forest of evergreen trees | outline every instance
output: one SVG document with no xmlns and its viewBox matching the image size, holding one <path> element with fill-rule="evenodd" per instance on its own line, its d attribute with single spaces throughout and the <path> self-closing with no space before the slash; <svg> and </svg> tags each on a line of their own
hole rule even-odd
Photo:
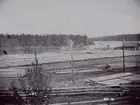
<svg viewBox="0 0 140 105">
<path fill-rule="evenodd" d="M 12 49 L 18 47 L 26 48 L 32 46 L 50 46 L 59 47 L 63 46 L 68 45 L 68 41 L 66 40 L 72 39 L 74 42 L 74 46 L 82 44 L 83 45 L 87 45 L 87 39 L 88 39 L 86 35 L 68 35 L 62 34 L 58 35 L 54 34 L 46 35 L 37 35 L 23 34 L 19 35 L 11 34 L 0 34 L 0 50 L 7 49 Z"/>
</svg>

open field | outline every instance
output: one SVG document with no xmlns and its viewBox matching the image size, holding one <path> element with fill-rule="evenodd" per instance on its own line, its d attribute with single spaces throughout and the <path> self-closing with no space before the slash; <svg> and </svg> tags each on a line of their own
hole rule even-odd
<svg viewBox="0 0 140 105">
<path fill-rule="evenodd" d="M 89 83 L 85 81 L 91 78 L 101 77 L 102 79 L 102 76 L 114 74 L 118 73 L 122 73 L 122 68 L 120 69 L 118 69 L 114 71 L 103 71 L 89 72 L 79 73 L 75 73 L 75 81 L 76 85 L 74 86 L 88 86 L 89 84 Z M 54 74 L 51 82 L 51 86 L 54 87 L 61 87 L 59 88 L 64 87 L 71 87 L 73 86 L 72 81 L 72 74 L 61 74 L 57 75 L 59 74 Z M 140 70 L 132 68 L 126 68 L 126 72 L 128 72 L 140 74 Z M 95 83 L 94 85 L 96 85 Z M 97 85 L 99 85 L 98 83 Z"/>
<path fill-rule="evenodd" d="M 94 70 L 95 69 L 90 70 L 90 73 L 87 69 L 87 73 L 86 70 L 80 70 L 82 71 L 78 72 L 79 71 L 75 72 L 74 76 L 75 78 L 75 84 L 76 82 L 75 86 L 89 86 L 89 84 L 86 80 L 90 79 L 91 78 L 101 77 L 107 75 L 119 73 L 122 73 L 123 71 L 123 69 L 121 68 L 115 69 L 115 68 L 112 70 L 97 70 L 98 69 Z M 52 72 L 52 79 L 50 84 L 52 88 L 58 88 L 67 87 L 71 87 L 73 86 L 72 81 L 72 76 L 71 72 L 67 72 L 67 70 L 65 70 L 65 73 L 60 72 L 58 73 Z M 14 77 L 10 71 L 11 75 L 8 75 L 9 77 L 1 75 L 0 79 L 1 81 L 1 87 L 10 87 L 10 82 L 11 84 L 12 79 L 16 79 L 17 80 L 16 76 L 17 76 L 15 72 Z M 133 67 L 127 67 L 126 70 L 126 72 L 137 73 L 135 74 L 140 74 L 140 70 Z M 48 71 L 45 72 L 48 73 Z M 16 83 L 19 84 L 19 82 Z M 85 72 L 80 72 L 83 71 Z"/>
<path fill-rule="evenodd" d="M 122 51 L 116 51 L 118 52 L 112 51 L 106 51 L 104 52 L 97 52 L 94 54 L 86 54 L 86 52 L 74 52 L 74 71 L 75 85 L 72 84 L 72 73 L 71 75 L 72 69 L 72 65 L 71 65 L 69 53 L 56 53 L 54 56 L 51 52 L 50 55 L 52 56 L 46 55 L 47 53 L 42 54 L 38 55 L 39 61 L 39 63 L 44 63 L 42 64 L 47 74 L 48 72 L 52 74 L 52 79 L 50 84 L 52 88 L 65 88 L 86 86 L 90 86 L 92 85 L 97 86 L 101 86 L 104 84 L 92 84 L 86 81 L 87 80 L 91 78 L 102 78 L 103 76 L 112 75 L 118 73 L 122 73 L 123 69 L 122 68 Z M 30 67 L 31 62 L 34 61 L 34 56 L 32 55 L 19 56 L 15 55 L 10 55 L 8 60 L 5 58 L 9 56 L 2 56 L 0 59 L 1 66 L 5 67 L 0 69 L 0 80 L 1 87 L 5 87 L 9 88 L 11 82 L 13 78 L 16 82 L 17 87 L 21 87 L 21 86 L 16 77 L 18 72 L 18 74 L 20 74 L 24 75 L 25 73 L 25 69 L 29 67 Z M 54 97 L 54 99 L 53 103 L 71 102 L 74 101 L 74 102 L 81 101 L 86 101 L 103 99 L 103 97 L 106 97 L 110 95 L 108 94 L 94 94 L 90 95 L 86 95 L 68 96 Z M 137 53 L 137 57 L 135 51 L 128 51 L 125 56 L 126 72 L 140 74 L 140 72 L 139 68 L 135 68 L 136 64 L 136 61 L 140 61 L 140 57 Z M 105 64 L 108 64 L 112 67 L 108 70 L 105 69 Z M 6 67 L 7 66 L 17 66 L 15 67 Z M 116 98 L 118 96 L 112 95 Z M 23 66 L 27 64 L 29 66 Z M 56 59 L 56 60 L 53 61 L 52 59 Z M 55 56 L 57 58 L 52 58 Z M 19 67 L 18 65 L 23 65 Z M 66 59 L 64 59 L 65 57 L 66 55 Z M 6 65 L 2 65 L 2 63 L 4 64 Z M 59 59 L 61 60 L 56 61 Z M 47 60 L 50 59 L 50 61 Z M 101 56 L 96 56 L 99 55 Z"/>
<path fill-rule="evenodd" d="M 116 69 L 118 69 L 122 68 L 123 64 L 122 61 L 122 57 L 110 57 L 106 58 L 99 58 L 84 60 L 80 60 L 74 61 L 74 69 L 75 67 L 74 71 L 77 73 L 81 72 L 86 73 L 86 72 L 90 74 L 90 73 L 94 72 L 101 71 L 105 70 L 105 64 L 109 64 L 111 67 L 111 68 L 115 73 Z M 58 62 L 54 63 L 42 64 L 43 68 L 44 66 L 45 71 L 60 74 L 62 74 L 71 73 L 72 71 L 72 67 L 71 62 Z M 21 67 L 17 67 L 3 68 L 0 69 L 0 76 L 7 76 L 5 75 L 13 77 L 17 76 L 17 74 L 19 74 L 24 75 L 26 67 L 27 69 L 28 67 L 29 66 L 25 66 Z M 136 66 L 136 61 L 139 61 L 140 60 L 140 56 L 129 56 L 125 57 L 125 63 L 126 67 L 129 67 Z"/>
<path fill-rule="evenodd" d="M 30 63 L 34 61 L 34 54 L 17 54 L 13 55 L 4 55 L 0 57 L 0 67 L 13 66 L 23 65 L 27 65 L 32 64 Z M 73 56 L 74 60 L 80 60 L 93 59 L 98 58 L 113 57 L 122 56 L 122 51 L 116 50 L 107 50 L 109 51 L 97 50 L 91 52 L 94 54 L 87 54 L 87 50 L 83 51 L 75 51 L 73 52 Z M 40 64 L 45 63 L 58 62 L 62 62 L 67 61 L 67 62 L 71 61 L 71 58 L 69 52 L 63 52 L 57 53 L 51 52 L 48 52 L 44 53 L 38 54 L 38 60 Z M 136 51 L 125 51 L 125 56 L 132 55 L 139 55 L 140 53 L 140 51 L 134 52 Z"/>
</svg>

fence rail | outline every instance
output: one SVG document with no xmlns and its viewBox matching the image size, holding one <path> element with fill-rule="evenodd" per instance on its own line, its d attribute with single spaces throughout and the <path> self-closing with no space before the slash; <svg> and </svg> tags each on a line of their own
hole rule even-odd
<svg viewBox="0 0 140 105">
<path fill-rule="evenodd" d="M 106 105 L 106 101 L 102 99 L 99 100 L 91 100 L 91 101 L 80 101 L 80 102 L 55 103 L 55 104 L 50 104 L 50 105 L 81 105 L 81 104 L 90 104 L 91 103 L 93 104 L 94 103 L 95 104 L 95 103 L 98 103 L 99 104 L 99 103 L 101 104 L 101 103 L 103 104 L 104 103 Z M 130 102 L 128 100 L 131 99 L 131 97 L 119 97 L 119 98 L 116 98 L 114 99 L 114 102 L 111 103 L 111 105 L 116 105 L 116 104 L 119 104 L 120 105 L 122 103 Z M 123 101 L 124 99 L 125 101 Z M 127 100 L 126 100 L 127 99 Z"/>
</svg>

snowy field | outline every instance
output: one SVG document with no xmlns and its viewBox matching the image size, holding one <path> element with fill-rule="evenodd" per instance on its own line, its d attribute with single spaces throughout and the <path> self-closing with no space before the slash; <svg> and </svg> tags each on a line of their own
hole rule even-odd
<svg viewBox="0 0 140 105">
<path fill-rule="evenodd" d="M 0 77 L 9 77 L 7 76 L 13 77 L 17 77 L 17 74 L 24 75 L 25 73 L 25 71 L 26 67 L 12 67 L 10 68 L 0 69 Z"/>
<path fill-rule="evenodd" d="M 34 61 L 34 54 L 17 54 L 13 55 L 4 55 L 0 57 L 0 67 L 12 66 L 23 65 L 32 64 L 30 63 Z M 105 51 L 101 50 L 95 50 L 91 52 L 94 54 L 87 54 L 88 51 L 86 50 L 82 51 L 74 51 L 73 54 L 73 59 L 76 60 L 80 60 L 96 58 L 113 57 L 122 56 L 122 51 L 120 50 L 109 50 Z M 70 53 L 68 52 L 62 52 L 58 53 L 52 52 L 44 52 L 46 53 L 42 53 L 37 55 L 39 62 L 40 63 L 47 63 L 54 62 L 65 61 L 69 61 L 71 60 Z M 140 51 L 125 51 L 125 56 L 132 55 L 140 55 Z"/>
<path fill-rule="evenodd" d="M 111 57 L 123 56 L 122 55 L 122 50 L 113 50 L 114 47 L 117 47 L 122 45 L 122 42 L 120 41 L 95 41 L 95 45 L 88 46 L 84 46 L 86 47 L 86 50 L 78 51 L 73 51 L 73 59 L 76 60 L 80 60 L 96 58 Z M 14 55 L 6 55 L 0 56 L 0 67 L 12 66 L 23 65 L 27 65 L 34 61 L 34 54 L 16 54 Z M 59 52 L 49 52 L 41 53 L 37 55 L 38 57 L 39 63 L 46 63 L 53 62 L 66 61 L 70 61 L 71 59 L 71 58 L 70 54 L 68 50 L 66 51 L 62 50 Z M 125 51 L 125 55 L 140 55 L 140 51 Z M 104 49 L 106 47 L 109 46 L 109 50 L 101 50 L 102 48 Z M 87 54 L 87 52 L 93 53 L 91 54 Z"/>
</svg>

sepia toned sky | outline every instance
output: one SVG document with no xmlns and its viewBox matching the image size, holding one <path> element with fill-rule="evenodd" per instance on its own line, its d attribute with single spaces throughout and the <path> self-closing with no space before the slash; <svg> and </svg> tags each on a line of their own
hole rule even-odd
<svg viewBox="0 0 140 105">
<path fill-rule="evenodd" d="M 85 34 L 90 37 L 94 37 L 112 35 L 120 34 L 135 33 L 140 33 L 140 0 L 0 0 L 0 33 L 18 33 L 45 34 L 54 34 L 52 33 L 58 34 L 62 33 L 63 34 Z"/>
</svg>

